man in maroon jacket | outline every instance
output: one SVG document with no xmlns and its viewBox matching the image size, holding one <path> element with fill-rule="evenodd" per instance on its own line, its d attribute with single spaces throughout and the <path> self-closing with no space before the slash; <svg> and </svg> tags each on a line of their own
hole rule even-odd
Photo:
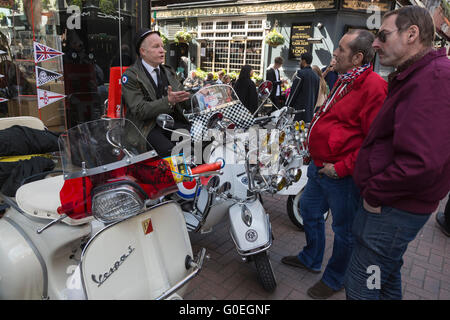
<svg viewBox="0 0 450 320">
<path fill-rule="evenodd" d="M 344 278 L 352 250 L 353 240 L 351 229 L 355 213 L 358 207 L 359 193 L 352 178 L 355 160 L 358 152 L 373 120 L 382 105 L 387 93 L 387 83 L 372 70 L 371 62 L 375 53 L 372 47 L 374 35 L 367 30 L 354 30 L 344 35 L 334 53 L 336 60 L 335 69 L 340 75 L 325 103 L 312 119 L 308 138 L 308 146 L 312 160 L 307 172 L 308 180 L 300 199 L 300 211 L 302 215 L 307 244 L 298 255 L 283 257 L 282 263 L 320 273 L 325 247 L 325 231 L 323 213 L 330 209 L 333 217 L 332 227 L 334 234 L 333 252 L 324 271 L 322 279 L 307 291 L 308 295 L 316 299 L 325 299 L 343 288 Z"/>
<path fill-rule="evenodd" d="M 427 10 L 420 7 L 407 6 L 386 14 L 373 46 L 378 51 L 381 64 L 398 68 L 389 78 L 388 96 L 372 125 L 358 155 L 353 176 L 363 198 L 362 203 L 356 214 L 353 228 L 355 244 L 345 281 L 346 294 L 348 299 L 402 299 L 401 272 L 402 258 L 410 241 L 412 241 L 450 189 L 450 100 L 448 95 L 450 91 L 450 62 L 446 56 L 445 48 L 438 50 L 432 49 L 435 30 L 432 19 Z"/>
</svg>

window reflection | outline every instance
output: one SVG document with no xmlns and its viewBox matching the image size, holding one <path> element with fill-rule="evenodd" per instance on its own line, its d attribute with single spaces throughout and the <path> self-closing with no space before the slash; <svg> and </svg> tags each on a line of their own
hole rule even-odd
<svg viewBox="0 0 450 320">
<path fill-rule="evenodd" d="M 110 68 L 121 64 L 125 66 L 131 65 L 135 58 L 133 42 L 136 31 L 136 18 L 135 10 L 143 1 L 129 0 L 0 0 L 0 117 L 30 115 L 40 118 L 51 131 L 62 131 L 75 125 L 101 117 L 104 111 L 104 102 L 108 97 Z M 36 62 L 33 46 L 35 42 L 65 54 L 47 60 Z M 39 108 L 43 90 L 49 93 L 45 96 L 49 103 Z M 47 82 L 40 81 L 36 82 L 36 78 L 43 75 L 43 79 L 52 79 Z M 47 70 L 47 74 L 37 75 L 38 70 Z M 56 101 L 56 96 L 65 98 Z"/>
</svg>

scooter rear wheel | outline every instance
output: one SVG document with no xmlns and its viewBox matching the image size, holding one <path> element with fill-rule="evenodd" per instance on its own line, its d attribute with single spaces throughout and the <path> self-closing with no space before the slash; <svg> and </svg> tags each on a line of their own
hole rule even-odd
<svg viewBox="0 0 450 320">
<path fill-rule="evenodd" d="M 264 289 L 269 292 L 273 292 L 276 288 L 277 284 L 274 272 L 267 251 L 262 252 L 252 256 L 253 260 L 254 260 L 257 271 L 258 278 L 260 282 Z"/>
<path fill-rule="evenodd" d="M 300 198 L 302 193 L 304 189 L 303 189 L 296 195 L 291 195 L 288 197 L 287 204 L 287 210 L 288 216 L 291 221 L 299 230 L 300 231 L 304 231 L 303 218 L 302 218 L 299 206 L 300 204 Z M 326 221 L 328 218 L 330 214 L 330 210 L 328 210 L 328 211 L 324 213 L 324 220 Z"/>
</svg>

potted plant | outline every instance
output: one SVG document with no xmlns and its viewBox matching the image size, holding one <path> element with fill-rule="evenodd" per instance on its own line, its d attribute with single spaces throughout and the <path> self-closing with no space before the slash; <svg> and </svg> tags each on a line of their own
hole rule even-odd
<svg viewBox="0 0 450 320">
<path fill-rule="evenodd" d="M 174 35 L 174 41 L 177 43 L 188 43 L 192 41 L 193 37 L 193 35 L 189 32 L 184 29 L 179 31 Z"/>
<path fill-rule="evenodd" d="M 265 42 L 270 46 L 272 47 L 276 47 L 280 45 L 284 44 L 285 40 L 284 36 L 280 33 L 274 29 L 267 34 L 265 38 Z"/>
</svg>

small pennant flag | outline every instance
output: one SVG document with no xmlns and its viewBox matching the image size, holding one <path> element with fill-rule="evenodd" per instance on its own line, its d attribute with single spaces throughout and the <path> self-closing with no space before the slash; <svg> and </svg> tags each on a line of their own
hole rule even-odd
<svg viewBox="0 0 450 320">
<path fill-rule="evenodd" d="M 0 103 L 7 101 L 9 100 L 5 98 L 0 98 Z"/>
<path fill-rule="evenodd" d="M 38 105 L 39 109 L 64 98 L 67 96 L 61 94 L 48 91 L 40 89 L 37 89 L 38 99 Z"/>
<path fill-rule="evenodd" d="M 57 73 L 40 67 L 36 66 L 36 83 L 37 87 L 39 87 L 46 83 L 51 82 L 49 81 L 55 80 L 63 76 L 62 75 L 62 74 Z"/>
<path fill-rule="evenodd" d="M 48 60 L 64 54 L 64 53 L 61 52 L 42 44 L 38 43 L 39 42 L 34 42 L 34 53 L 35 63 L 36 63 Z"/>
</svg>

